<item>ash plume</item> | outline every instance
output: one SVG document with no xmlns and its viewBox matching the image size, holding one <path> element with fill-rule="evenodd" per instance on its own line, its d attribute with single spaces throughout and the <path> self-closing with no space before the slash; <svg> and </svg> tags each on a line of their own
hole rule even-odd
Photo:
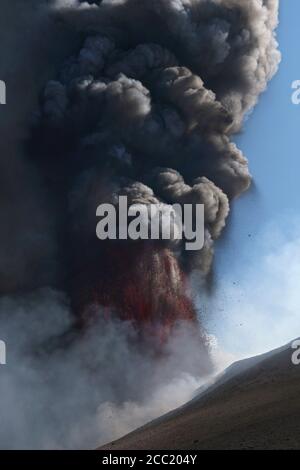
<svg viewBox="0 0 300 470">
<path fill-rule="evenodd" d="M 14 349 L 13 359 L 22 364 L 15 374 L 8 372 L 2 394 L 13 397 L 23 390 L 19 416 L 11 424 L 9 399 L 6 405 L 5 421 L 12 437 L 14 429 L 21 447 L 94 446 L 119 435 L 109 417 L 122 413 L 126 424 L 133 409 L 138 417 L 130 426 L 120 427 L 124 432 L 169 409 L 173 404 L 157 407 L 161 390 L 166 382 L 194 385 L 212 370 L 208 337 L 201 325 L 189 283 L 189 274 L 196 269 L 201 279 L 208 275 L 212 266 L 214 241 L 220 237 L 229 213 L 231 201 L 249 188 L 251 181 L 247 160 L 232 140 L 276 71 L 280 58 L 275 35 L 279 0 L 110 0 L 82 2 L 77 0 L 62 0 L 38 2 L 32 0 L 27 6 L 33 15 L 18 1 L 20 9 L 12 24 L 32 22 L 34 26 L 27 48 L 15 56 L 19 71 L 18 88 L 22 86 L 22 68 L 26 68 L 25 78 L 39 78 L 24 104 L 15 103 L 6 128 L 7 136 L 19 129 L 16 140 L 4 148 L 2 165 L 7 175 L 5 211 L 10 211 L 12 232 L 16 232 L 14 216 L 21 214 L 26 236 L 17 244 L 24 252 L 24 258 L 9 265 L 8 255 L 17 243 L 7 232 L 2 236 L 10 248 L 3 256 L 8 275 L 1 285 L 0 323 L 8 338 L 22 330 L 22 344 Z M 96 208 L 102 203 L 116 203 L 118 195 L 127 195 L 130 203 L 156 204 L 167 207 L 172 204 L 205 204 L 205 246 L 199 253 L 185 252 L 184 243 L 161 241 L 99 241 L 96 237 Z M 31 387 L 37 390 L 36 409 L 29 413 Z M 22 437 L 28 423 L 35 425 L 32 437 Z M 68 384 L 79 390 L 62 399 Z M 21 172 L 20 191 L 10 196 Z M 17 28 L 15 35 L 8 43 L 23 42 Z M 73 410 L 78 409 L 78 422 L 74 429 Z M 30 74 L 21 54 L 30 59 Z M 37 36 L 44 35 L 40 49 L 36 44 Z M 43 369 L 43 360 L 48 360 L 49 372 Z M 6 162 L 9 154 L 14 156 L 11 166 Z M 48 401 L 55 402 L 51 411 L 47 409 Z M 84 437 L 82 429 L 90 427 L 90 432 Z M 26 216 L 35 213 L 34 223 Z M 147 403 L 149 393 L 155 405 Z M 1 441 L 8 445 L 5 436 L 0 435 Z M 24 199 L 30 186 L 30 198 Z M 34 111 L 31 122 L 28 114 Z"/>
<path fill-rule="evenodd" d="M 105 291 L 107 282 L 98 281 L 103 275 L 91 260 L 87 263 L 86 256 L 102 263 L 104 258 L 113 259 L 112 251 L 124 252 L 124 246 L 106 246 L 103 254 L 93 241 L 93 215 L 99 202 L 113 201 L 116 194 L 125 193 L 133 202 L 173 204 L 205 204 L 206 232 L 204 249 L 192 256 L 181 247 L 168 246 L 168 252 L 160 251 L 162 270 L 165 257 L 172 258 L 185 273 L 197 268 L 204 276 L 209 272 L 213 255 L 213 242 L 220 236 L 229 212 L 229 201 L 248 189 L 251 180 L 246 158 L 231 140 L 232 135 L 240 129 L 244 117 L 252 108 L 277 68 L 279 57 L 274 31 L 277 23 L 277 1 L 197 0 L 115 1 L 105 0 L 98 4 L 57 2 L 53 15 L 83 38 L 81 49 L 64 63 L 56 80 L 50 81 L 44 90 L 38 128 L 40 144 L 37 154 L 41 166 L 45 165 L 56 183 L 64 179 L 59 205 L 68 198 L 70 225 L 75 221 L 79 232 L 76 245 L 88 246 L 89 254 L 83 256 L 71 253 L 71 279 L 77 271 L 85 273 L 78 283 L 89 285 L 94 292 Z M 112 275 L 107 283 L 114 285 L 123 281 Z M 144 313 L 138 307 L 135 313 L 127 313 L 139 319 Z M 173 319 L 185 317 L 182 307 Z M 97 295 L 99 304 L 103 304 L 105 295 Z M 88 305 L 92 296 L 89 291 L 85 301 Z M 137 285 L 140 277 L 137 271 L 134 275 Z M 111 295 L 108 303 L 117 306 Z M 144 257 L 142 247 L 138 257 Z M 153 276 L 159 275 L 153 266 Z M 71 287 L 77 294 L 77 285 Z M 133 295 L 138 296 L 139 286 Z"/>
</svg>

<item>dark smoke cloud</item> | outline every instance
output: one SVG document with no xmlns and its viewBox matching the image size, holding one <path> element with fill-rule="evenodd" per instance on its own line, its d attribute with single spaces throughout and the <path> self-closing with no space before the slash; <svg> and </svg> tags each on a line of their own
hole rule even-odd
<svg viewBox="0 0 300 470">
<path fill-rule="evenodd" d="M 150 338 L 141 343 L 131 321 L 121 321 L 124 300 L 135 284 L 142 295 L 138 300 L 152 302 L 159 316 L 170 318 L 176 307 L 189 312 L 179 320 L 191 319 L 194 312 L 189 294 L 185 292 L 185 274 L 196 268 L 205 276 L 211 268 L 214 241 L 220 236 L 228 215 L 230 201 L 248 188 L 251 180 L 246 159 L 231 140 L 275 72 L 280 58 L 274 32 L 277 22 L 278 0 L 110 0 L 82 2 L 75 0 L 38 1 L 2 0 L 0 23 L 1 44 L 0 75 L 8 84 L 8 105 L 1 108 L 1 210 L 6 222 L 0 233 L 1 261 L 0 337 L 8 342 L 8 362 L 0 383 L 2 430 L 0 434 L 0 448 L 94 447 L 128 431 L 179 404 L 212 369 L 207 337 L 198 324 L 180 321 L 166 342 L 164 354 L 158 358 Z M 114 202 L 118 194 L 127 194 L 131 201 L 166 205 L 176 203 L 205 203 L 206 239 L 204 250 L 197 254 L 189 255 L 181 245 L 171 243 L 137 250 L 131 244 L 102 246 L 95 238 L 96 208 L 101 202 Z M 93 310 L 94 277 L 103 292 L 95 316 L 80 330 L 74 312 L 83 306 Z M 114 267 L 120 272 L 111 274 Z"/>
<path fill-rule="evenodd" d="M 38 96 L 46 81 L 55 73 L 56 67 L 70 51 L 70 41 L 62 27 L 55 26 L 49 17 L 48 2 L 33 0 L 24 1 L 20 0 L 2 0 L 0 20 L 0 42 L 1 46 L 0 63 L 0 76 L 7 84 L 7 105 L 0 107 L 0 179 L 0 204 L 2 219 L 0 235 L 0 292 L 4 293 L 27 289 L 52 282 L 57 269 L 56 255 L 57 251 L 53 221 L 49 208 L 47 195 L 43 187 L 43 180 L 25 155 L 24 144 L 30 133 L 31 115 L 38 105 Z"/>
<path fill-rule="evenodd" d="M 212 257 L 212 241 L 219 237 L 229 212 L 229 200 L 246 190 L 251 183 L 246 159 L 230 138 L 241 126 L 244 117 L 252 108 L 276 70 L 280 58 L 274 33 L 277 22 L 278 1 L 196 0 L 175 0 L 153 1 L 142 0 L 112 1 L 105 0 L 99 6 L 80 2 L 56 2 L 56 14 L 67 25 L 85 36 L 81 50 L 64 64 L 58 80 L 49 82 L 45 90 L 41 121 L 44 128 L 48 129 L 51 141 L 58 132 L 70 139 L 69 152 L 76 151 L 82 162 L 87 162 L 90 155 L 95 155 L 92 163 L 83 163 L 101 174 L 109 171 L 114 188 L 126 185 L 128 194 L 128 181 L 140 182 L 149 187 L 149 203 L 154 196 L 163 203 L 204 203 L 207 223 L 206 248 L 191 261 L 191 267 L 198 267 L 206 273 L 209 269 Z M 138 202 L 137 187 L 134 183 L 134 200 Z M 145 203 L 145 194 L 142 190 L 140 198 Z"/>
</svg>

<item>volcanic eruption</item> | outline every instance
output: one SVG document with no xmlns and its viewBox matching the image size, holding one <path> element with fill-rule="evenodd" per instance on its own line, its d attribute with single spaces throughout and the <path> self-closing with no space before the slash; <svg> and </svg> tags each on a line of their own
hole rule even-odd
<svg viewBox="0 0 300 470">
<path fill-rule="evenodd" d="M 109 0 L 84 2 L 77 0 L 2 0 L 0 21 L 2 41 L 1 76 L 7 83 L 7 105 L 1 108 L 1 194 L 0 203 L 4 222 L 1 227 L 0 300 L 0 333 L 7 346 L 8 366 L 2 369 L 0 383 L 1 411 L 0 448 L 91 448 L 121 435 L 186 402 L 212 371 L 212 355 L 199 313 L 202 291 L 198 289 L 200 304 L 190 279 L 199 279 L 199 286 L 203 286 L 212 266 L 214 242 L 222 234 L 232 200 L 248 188 L 251 180 L 246 159 L 232 140 L 276 70 L 280 59 L 275 34 L 278 0 Z M 150 205 L 167 210 L 174 204 L 203 204 L 205 208 L 205 244 L 201 251 L 186 251 L 185 240 L 99 240 L 96 235 L 97 207 L 103 203 L 112 204 L 117 212 L 120 196 L 127 196 L 129 205 Z"/>
<path fill-rule="evenodd" d="M 180 320 L 196 321 L 197 315 L 188 289 L 188 274 L 195 269 L 203 277 L 210 271 L 213 254 L 213 242 L 220 236 L 229 212 L 229 201 L 250 187 L 250 178 L 246 158 L 229 138 L 240 129 L 244 117 L 250 110 L 276 70 L 279 56 L 273 31 L 277 23 L 277 0 L 256 0 L 244 2 L 237 0 L 105 0 L 97 4 L 71 2 L 66 7 L 59 2 L 53 13 L 67 27 L 76 32 L 78 50 L 64 62 L 56 80 L 49 81 L 44 91 L 34 139 L 38 161 L 47 176 L 48 187 L 56 192 L 57 227 L 63 238 L 66 270 L 65 282 L 78 318 L 84 322 L 97 311 L 97 305 L 135 324 L 138 329 L 152 331 L 161 329 L 163 336 Z M 183 245 L 172 241 L 100 242 L 95 239 L 95 215 L 97 206 L 102 202 L 116 203 L 117 195 L 126 195 L 132 204 L 205 204 L 205 246 L 199 253 L 187 253 Z"/>
</svg>

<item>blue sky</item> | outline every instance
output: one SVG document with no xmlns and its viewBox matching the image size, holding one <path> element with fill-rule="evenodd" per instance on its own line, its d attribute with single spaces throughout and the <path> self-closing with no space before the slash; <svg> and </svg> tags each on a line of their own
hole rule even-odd
<svg viewBox="0 0 300 470">
<path fill-rule="evenodd" d="M 291 101 L 291 85 L 294 80 L 300 80 L 300 30 L 299 26 L 300 8 L 300 0 L 281 0 L 280 13 L 280 22 L 277 35 L 282 56 L 282 61 L 278 72 L 244 126 L 243 132 L 235 140 L 249 160 L 250 169 L 255 181 L 251 190 L 234 203 L 228 228 L 216 251 L 213 299 L 200 300 L 207 322 L 209 332 L 216 335 L 221 347 L 237 356 L 245 356 L 262 352 L 280 345 L 300 335 L 300 294 L 298 294 L 297 282 L 291 275 L 297 276 L 300 262 L 300 217 L 299 210 L 300 194 L 299 173 L 300 169 L 299 148 L 300 122 L 300 106 L 293 105 Z"/>
</svg>

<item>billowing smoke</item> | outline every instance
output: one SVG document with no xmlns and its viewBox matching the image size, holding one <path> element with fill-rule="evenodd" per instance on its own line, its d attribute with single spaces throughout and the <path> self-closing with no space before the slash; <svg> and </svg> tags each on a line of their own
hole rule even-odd
<svg viewBox="0 0 300 470">
<path fill-rule="evenodd" d="M 150 2 L 146 0 L 106 1 L 95 4 L 58 2 L 53 14 L 69 28 L 77 31 L 82 45 L 63 65 L 56 80 L 51 80 L 44 89 L 37 129 L 40 144 L 36 152 L 38 161 L 57 191 L 57 212 L 63 206 L 60 224 L 73 227 L 65 239 L 70 249 L 67 272 L 70 283 L 69 289 L 74 308 L 86 318 L 91 303 L 120 309 L 120 315 L 140 323 L 142 318 L 152 327 L 159 322 L 170 326 L 179 319 L 196 318 L 181 280 L 192 269 L 197 269 L 205 276 L 210 270 L 213 253 L 213 242 L 220 236 L 229 212 L 229 201 L 250 187 L 250 177 L 246 159 L 230 138 L 241 126 L 245 114 L 249 112 L 277 68 L 279 57 L 273 31 L 277 22 L 277 1 L 249 1 L 167 0 Z M 96 209 L 100 202 L 113 202 L 119 194 L 126 194 L 130 202 L 166 204 L 204 204 L 206 225 L 205 247 L 192 255 L 184 250 L 184 245 L 166 246 L 137 243 L 133 247 L 128 244 L 99 244 L 95 240 L 93 227 Z M 165 301 L 155 302 L 158 285 L 166 288 Z"/>
<path fill-rule="evenodd" d="M 21 345 L 13 349 L 13 359 L 21 363 L 16 372 L 7 372 L 2 394 L 13 399 L 22 391 L 24 395 L 17 413 L 11 418 L 12 404 L 5 403 L 7 429 L 17 436 L 17 445 L 1 435 L 0 446 L 90 446 L 127 431 L 188 398 L 187 394 L 167 405 L 159 397 L 166 384 L 184 383 L 184 390 L 189 390 L 212 370 L 207 336 L 200 325 L 189 284 L 189 274 L 196 269 L 204 280 L 212 266 L 214 241 L 221 235 L 229 213 L 230 202 L 249 187 L 251 180 L 246 159 L 232 140 L 276 70 L 280 59 L 274 31 L 277 24 L 278 0 L 105 0 L 97 2 L 58 1 L 44 1 L 39 9 L 32 0 L 32 22 L 41 26 L 34 31 L 45 36 L 33 67 L 32 78 L 43 69 L 44 84 L 40 79 L 33 95 L 23 107 L 16 105 L 14 110 L 21 113 L 28 136 L 29 111 L 36 110 L 26 146 L 17 139 L 17 152 L 9 147 L 5 154 L 14 153 L 13 171 L 5 171 L 15 183 L 22 167 L 25 183 L 18 196 L 10 206 L 26 220 L 26 257 L 9 268 L 9 279 L 2 284 L 1 327 L 8 339 L 21 333 Z M 200 252 L 187 252 L 183 241 L 99 241 L 96 237 L 96 208 L 101 203 L 117 203 L 118 195 L 127 195 L 130 203 L 155 204 L 159 207 L 174 204 L 205 204 L 205 246 Z M 125 418 L 116 432 L 113 419 L 116 412 Z M 25 203 L 26 183 L 35 197 Z M 138 418 L 127 427 L 127 421 L 133 409 Z M 28 219 L 29 211 L 37 214 L 31 229 Z M 33 430 L 31 436 L 23 433 L 28 425 Z M 12 130 L 21 125 L 12 119 Z M 23 5 L 19 18 L 26 17 Z M 23 41 L 17 32 L 14 42 Z M 30 38 L 31 56 L 35 42 Z M 42 89 L 38 106 L 37 91 Z M 33 387 L 35 391 L 32 401 L 30 391 Z"/>
<path fill-rule="evenodd" d="M 178 406 L 188 399 L 209 371 L 205 358 L 206 351 L 199 343 L 196 331 L 186 324 L 178 327 L 165 346 L 165 354 L 158 359 L 156 352 L 140 342 L 136 330 L 130 323 L 115 319 L 109 321 L 99 314 L 92 326 L 79 334 L 74 331 L 74 318 L 66 296 L 48 288 L 39 290 L 23 296 L 3 297 L 0 302 L 0 322 L 1 338 L 6 341 L 8 353 L 6 366 L 1 366 L 0 392 L 1 396 L 0 411 L 1 416 L 0 445 L 1 449 L 36 448 L 94 448 L 103 443 L 117 437 Z"/>
</svg>

